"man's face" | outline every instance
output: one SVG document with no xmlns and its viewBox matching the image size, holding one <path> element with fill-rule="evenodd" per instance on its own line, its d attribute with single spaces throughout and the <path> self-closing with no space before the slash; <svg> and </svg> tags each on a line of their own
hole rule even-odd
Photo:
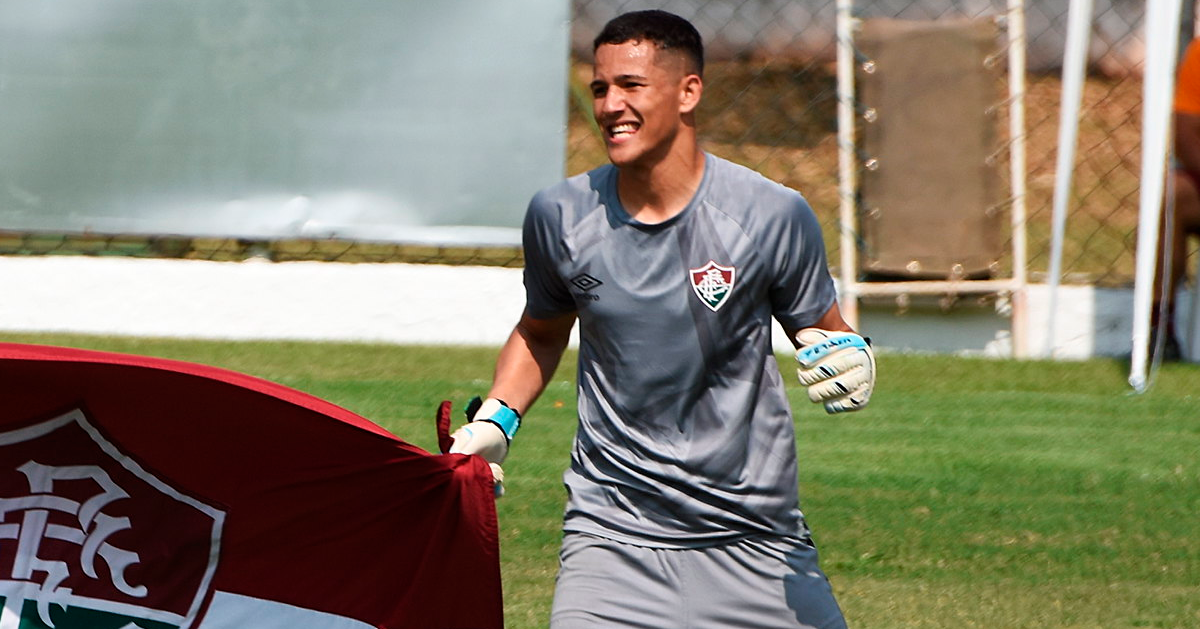
<svg viewBox="0 0 1200 629">
<path fill-rule="evenodd" d="M 681 125 L 682 92 L 685 78 L 684 63 L 679 55 L 659 51 L 651 41 L 631 42 L 602 45 L 597 48 L 591 87 L 595 118 L 602 132 L 610 161 L 618 167 L 641 164 L 651 164 L 666 155 Z"/>
</svg>

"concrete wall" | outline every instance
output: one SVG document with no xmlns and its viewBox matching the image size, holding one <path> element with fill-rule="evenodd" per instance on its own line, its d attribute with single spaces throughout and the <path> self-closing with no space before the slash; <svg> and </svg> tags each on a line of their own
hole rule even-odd
<svg viewBox="0 0 1200 629">
<path fill-rule="evenodd" d="M 147 259 L 72 257 L 0 257 L 0 330 L 219 339 L 290 339 L 415 344 L 501 345 L 524 307 L 524 296 L 520 269 L 395 264 L 277 263 L 253 261 L 238 263 Z M 893 300 L 864 302 L 860 328 L 884 351 L 917 351 L 1002 356 L 1013 354 L 1007 301 L 963 297 L 952 305 L 916 298 L 902 308 Z M 1066 286 L 1061 288 L 1053 356 L 1066 360 L 1130 354 L 1132 290 Z M 1047 291 L 1043 284 L 1029 288 L 1029 355 L 1040 355 L 1046 347 Z M 775 345 L 783 351 L 790 346 L 777 326 Z"/>
</svg>

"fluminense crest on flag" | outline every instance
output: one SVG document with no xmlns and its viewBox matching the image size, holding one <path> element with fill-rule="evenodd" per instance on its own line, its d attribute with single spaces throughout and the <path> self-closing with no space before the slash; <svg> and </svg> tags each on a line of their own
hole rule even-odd
<svg viewBox="0 0 1200 629">
<path fill-rule="evenodd" d="M 725 267 L 711 260 L 707 264 L 698 268 L 689 269 L 689 279 L 696 296 L 711 310 L 715 312 L 727 302 L 735 284 L 736 271 L 735 267 Z"/>
<path fill-rule="evenodd" d="M 433 629 L 442 628 L 501 629 L 504 625 L 493 476 L 484 458 L 458 454 L 434 455 L 405 441 L 365 418 L 309 394 L 244 374 L 193 363 L 59 347 L 0 343 L 0 629 Z M 461 605 L 461 574 L 472 574 L 472 605 Z"/>
<path fill-rule="evenodd" d="M 174 488 L 139 465 L 97 430 L 78 409 L 57 417 L 0 433 L 0 624 L 5 629 L 191 629 L 210 588 L 216 567 L 224 512 Z"/>
</svg>

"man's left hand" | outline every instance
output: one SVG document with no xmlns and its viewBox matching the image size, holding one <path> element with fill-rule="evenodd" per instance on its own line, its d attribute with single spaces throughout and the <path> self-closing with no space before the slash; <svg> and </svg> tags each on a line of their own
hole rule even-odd
<svg viewBox="0 0 1200 629">
<path fill-rule="evenodd" d="M 810 400 L 816 403 L 822 403 L 829 414 L 859 410 L 868 403 L 875 383 L 875 359 L 868 340 L 853 332 L 831 331 L 814 328 L 806 328 L 797 333 L 796 338 L 800 346 L 795 355 L 799 365 L 797 372 L 799 381 L 807 387 Z"/>
</svg>

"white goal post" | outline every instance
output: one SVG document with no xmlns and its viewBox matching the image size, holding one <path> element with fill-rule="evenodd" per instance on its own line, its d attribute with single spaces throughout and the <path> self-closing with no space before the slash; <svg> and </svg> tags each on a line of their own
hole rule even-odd
<svg viewBox="0 0 1200 629">
<path fill-rule="evenodd" d="M 1146 58 L 1143 84 L 1142 157 L 1134 300 L 1131 364 L 1128 382 L 1138 392 L 1143 392 L 1148 384 L 1150 325 L 1159 234 L 1160 219 L 1169 144 L 1171 106 L 1178 49 L 1178 36 L 1183 0 L 1148 0 L 1145 21 Z"/>
</svg>

